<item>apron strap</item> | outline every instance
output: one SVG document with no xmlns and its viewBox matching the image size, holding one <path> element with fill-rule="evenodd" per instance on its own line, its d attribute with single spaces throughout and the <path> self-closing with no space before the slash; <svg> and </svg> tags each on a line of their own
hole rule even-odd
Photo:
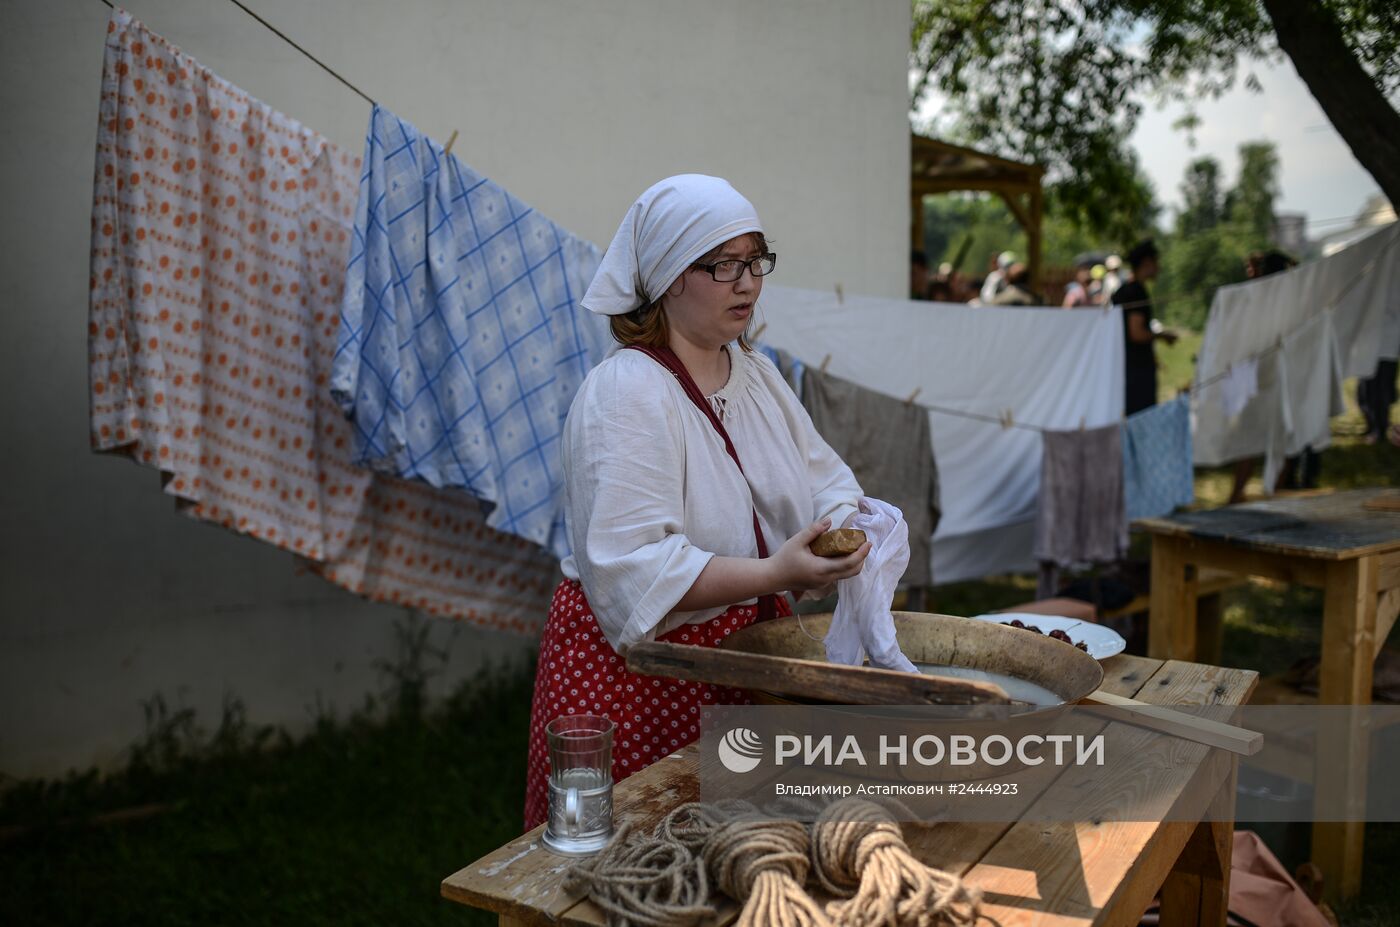
<svg viewBox="0 0 1400 927">
<path fill-rule="evenodd" d="M 707 418 L 723 440 L 726 450 L 743 476 L 743 467 L 736 450 L 722 422 L 702 393 L 693 378 L 673 350 L 668 347 L 656 348 L 638 345 L 627 345 L 626 347 L 646 354 L 674 375 L 687 396 Z M 758 597 L 758 621 L 767 620 L 777 616 L 777 606 L 776 595 L 771 594 Z M 769 555 L 755 509 L 752 513 L 753 528 L 759 557 L 765 560 Z"/>
</svg>

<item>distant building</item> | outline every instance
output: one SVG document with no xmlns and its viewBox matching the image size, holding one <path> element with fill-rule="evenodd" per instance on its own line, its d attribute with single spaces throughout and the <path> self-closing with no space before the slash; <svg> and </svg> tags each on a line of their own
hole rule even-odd
<svg viewBox="0 0 1400 927">
<path fill-rule="evenodd" d="M 1279 213 L 1275 217 L 1273 240 L 1278 248 L 1300 259 L 1304 256 L 1308 245 L 1306 232 L 1307 220 L 1305 213 Z"/>
<path fill-rule="evenodd" d="M 1357 215 L 1354 224 L 1346 229 L 1323 236 L 1317 243 L 1320 249 L 1320 254 L 1324 257 L 1337 252 L 1370 233 L 1378 227 L 1396 221 L 1397 215 L 1394 207 L 1383 194 L 1377 193 L 1369 197 Z"/>
</svg>

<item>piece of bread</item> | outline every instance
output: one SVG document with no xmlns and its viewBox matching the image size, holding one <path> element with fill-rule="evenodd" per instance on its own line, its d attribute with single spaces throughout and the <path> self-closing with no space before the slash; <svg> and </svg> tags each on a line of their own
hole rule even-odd
<svg viewBox="0 0 1400 927">
<path fill-rule="evenodd" d="M 856 552 L 866 540 L 866 536 L 863 531 L 856 529 L 836 529 L 822 534 L 811 544 L 810 549 L 819 556 L 828 557 L 846 556 Z"/>
</svg>

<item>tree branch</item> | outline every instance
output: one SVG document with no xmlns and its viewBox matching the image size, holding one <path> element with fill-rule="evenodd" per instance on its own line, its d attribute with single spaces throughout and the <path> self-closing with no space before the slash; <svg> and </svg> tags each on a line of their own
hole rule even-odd
<svg viewBox="0 0 1400 927">
<path fill-rule="evenodd" d="M 1279 46 L 1288 54 L 1301 78 L 1360 164 L 1371 174 L 1392 203 L 1400 204 L 1400 115 L 1390 105 L 1379 87 L 1351 52 L 1335 19 L 1318 0 L 1261 0 L 1275 26 Z"/>
</svg>

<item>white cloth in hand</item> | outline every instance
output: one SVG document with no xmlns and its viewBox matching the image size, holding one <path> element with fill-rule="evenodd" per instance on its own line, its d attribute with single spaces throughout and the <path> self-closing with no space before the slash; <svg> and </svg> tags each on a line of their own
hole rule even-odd
<svg viewBox="0 0 1400 927">
<path fill-rule="evenodd" d="M 860 666 L 863 648 L 873 666 L 915 673 L 916 668 L 898 647 L 891 607 L 895 589 L 907 566 L 909 557 L 908 527 L 899 509 L 880 500 L 862 496 L 858 512 L 847 527 L 863 530 L 872 546 L 860 574 L 837 582 L 838 602 L 830 629 L 825 641 L 828 661 Z"/>
</svg>

